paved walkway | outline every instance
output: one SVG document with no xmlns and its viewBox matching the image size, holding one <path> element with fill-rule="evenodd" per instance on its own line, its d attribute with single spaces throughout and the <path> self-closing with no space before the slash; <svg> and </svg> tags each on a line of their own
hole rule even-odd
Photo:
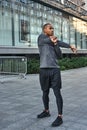
<svg viewBox="0 0 87 130">
<path fill-rule="evenodd" d="M 51 117 L 43 119 L 40 119 L 40 120 L 36 118 L 37 114 L 43 110 L 43 106 L 41 98 L 42 93 L 41 92 L 39 82 L 39 75 L 28 75 L 27 74 L 26 79 L 22 78 L 19 76 L 0 76 L 0 130 L 87 130 L 87 67 L 83 68 L 70 70 L 61 72 L 62 76 L 62 80 L 63 84 L 62 93 L 64 101 L 64 118 L 63 116 L 64 124 L 59 127 L 51 128 L 51 124 L 55 119 L 57 115 L 57 110 L 54 96 L 52 90 L 50 92 L 50 107 Z"/>
</svg>

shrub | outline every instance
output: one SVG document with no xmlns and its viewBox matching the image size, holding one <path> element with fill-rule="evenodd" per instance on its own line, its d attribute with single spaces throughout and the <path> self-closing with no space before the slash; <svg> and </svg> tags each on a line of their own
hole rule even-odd
<svg viewBox="0 0 87 130">
<path fill-rule="evenodd" d="M 58 64 L 59 64 L 61 70 L 65 70 L 70 69 L 78 68 L 87 66 L 87 57 L 73 57 L 71 58 L 65 58 L 58 60 Z M 30 74 L 34 74 L 39 73 L 39 71 L 40 61 L 34 58 L 33 59 L 29 59 L 27 63 L 27 73 Z"/>
<path fill-rule="evenodd" d="M 76 57 L 69 59 L 70 58 L 65 58 L 61 60 L 59 60 L 59 63 L 61 70 L 70 69 L 83 67 L 87 66 L 87 57 Z"/>
<path fill-rule="evenodd" d="M 39 67 L 40 65 L 39 60 L 32 58 L 34 59 L 29 59 L 27 63 L 27 73 L 34 74 L 39 73 Z"/>
</svg>

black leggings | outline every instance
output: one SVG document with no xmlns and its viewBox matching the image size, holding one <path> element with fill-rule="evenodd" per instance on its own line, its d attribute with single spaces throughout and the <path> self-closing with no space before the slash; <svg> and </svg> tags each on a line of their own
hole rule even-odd
<svg viewBox="0 0 87 130">
<path fill-rule="evenodd" d="M 52 88 L 55 96 L 56 97 L 56 101 L 58 110 L 58 114 L 62 114 L 63 112 L 63 101 L 60 89 L 61 89 L 61 80 L 60 69 L 59 68 L 56 68 L 52 69 L 40 69 L 40 80 L 41 88 L 43 92 L 43 96 L 42 96 L 44 107 L 47 111 L 49 108 L 49 92 L 50 88 Z"/>
</svg>

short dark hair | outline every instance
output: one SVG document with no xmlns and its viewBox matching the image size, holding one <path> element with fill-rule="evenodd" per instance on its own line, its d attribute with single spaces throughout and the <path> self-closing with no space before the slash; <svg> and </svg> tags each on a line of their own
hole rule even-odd
<svg viewBox="0 0 87 130">
<path fill-rule="evenodd" d="M 42 30 L 44 30 L 45 27 L 49 25 L 51 25 L 51 23 L 47 23 L 42 26 Z"/>
</svg>

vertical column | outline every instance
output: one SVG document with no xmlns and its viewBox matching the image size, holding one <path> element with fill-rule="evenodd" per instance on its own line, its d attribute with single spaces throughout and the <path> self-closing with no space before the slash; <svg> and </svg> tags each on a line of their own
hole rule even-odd
<svg viewBox="0 0 87 130">
<path fill-rule="evenodd" d="M 75 46 L 77 49 L 77 33 L 75 28 Z"/>
<path fill-rule="evenodd" d="M 14 13 L 15 7 L 14 9 L 15 5 L 15 0 L 12 0 L 11 8 L 12 20 L 11 18 L 12 22 L 12 46 L 15 46 L 15 35 L 14 30 L 15 32 L 14 27 Z"/>
<path fill-rule="evenodd" d="M 61 16 L 61 41 L 63 41 L 63 16 Z"/>
</svg>

